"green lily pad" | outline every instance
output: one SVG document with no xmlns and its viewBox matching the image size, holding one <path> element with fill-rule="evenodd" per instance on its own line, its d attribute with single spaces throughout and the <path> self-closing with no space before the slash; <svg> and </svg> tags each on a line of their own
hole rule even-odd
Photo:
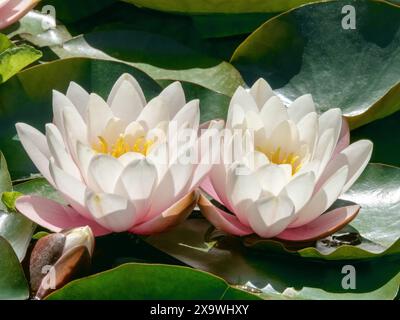
<svg viewBox="0 0 400 320">
<path fill-rule="evenodd" d="M 264 77 L 279 94 L 288 102 L 303 94 L 311 93 L 320 112 L 325 111 L 331 108 L 339 107 L 347 117 L 352 129 L 391 114 L 400 109 L 400 8 L 385 2 L 369 1 L 334 1 L 309 4 L 284 13 L 266 22 L 243 42 L 233 54 L 231 61 L 242 73 L 249 84 L 260 77 Z M 342 13 L 342 8 L 346 5 L 354 6 L 356 14 L 356 29 L 346 29 L 342 27 L 342 19 L 347 15 Z"/>
<path fill-rule="evenodd" d="M 229 37 L 246 34 L 249 34 L 255 30 L 266 21 L 278 14 L 276 13 L 239 13 L 235 14 L 210 14 L 196 15 L 192 16 L 193 24 L 203 38 L 216 38 Z"/>
<path fill-rule="evenodd" d="M 368 124 L 351 132 L 351 140 L 355 141 L 363 139 L 370 139 L 374 144 L 373 152 L 371 162 L 382 163 L 395 166 L 400 167 L 400 139 L 393 138 L 393 133 L 398 130 L 400 121 L 400 112 L 396 112 L 396 113 L 387 117 Z"/>
<path fill-rule="evenodd" d="M 313 0 L 288 0 L 284 1 L 280 0 L 237 0 L 233 1 L 227 0 L 211 0 L 207 1 L 201 0 L 196 1 L 188 0 L 123 0 L 138 6 L 163 11 L 184 13 L 184 14 L 207 13 L 240 13 L 263 12 L 281 12 L 298 6 L 307 3 L 313 2 Z"/>
<path fill-rule="evenodd" d="M 110 270 L 71 282 L 64 287 L 49 295 L 46 299 L 53 300 L 86 300 L 90 299 L 113 300 L 174 299 L 194 299 L 198 300 L 207 299 L 216 299 L 220 300 L 233 299 L 257 299 L 259 297 L 231 287 L 223 280 L 212 275 L 185 267 L 167 265 L 149 264 L 129 263 Z"/>
<path fill-rule="evenodd" d="M 16 122 L 26 122 L 42 131 L 45 124 L 52 121 L 52 89 L 65 92 L 70 81 L 74 81 L 78 83 L 88 91 L 95 92 L 106 98 L 112 86 L 121 74 L 126 72 L 134 75 L 141 85 L 147 98 L 152 98 L 162 90 L 158 84 L 144 73 L 135 68 L 122 63 L 82 58 L 60 60 L 30 68 L 19 73 L 0 87 L 0 130 L 1 134 L 0 147 L 8 161 L 11 175 L 14 179 L 26 177 L 37 171 L 23 149 L 16 135 L 16 131 L 14 126 Z"/>
<path fill-rule="evenodd" d="M 9 243 L 5 239 L 0 236 L 0 300 L 10 299 L 15 300 L 26 300 L 29 296 L 29 287 L 26 279 L 24 275 L 23 270 L 13 249 Z"/>
<path fill-rule="evenodd" d="M 0 33 L 0 84 L 6 81 L 15 74 L 27 66 L 39 59 L 42 55 L 42 53 L 30 46 L 26 45 L 16 46 L 10 42 L 10 40 L 4 35 Z"/>
<path fill-rule="evenodd" d="M 55 7 L 58 19 L 65 23 L 71 23 L 76 22 L 95 13 L 117 1 L 118 0 L 88 0 L 84 1 L 76 0 L 70 0 L 66 1 L 62 0 L 41 0 L 41 7 L 46 5 L 50 5 Z"/>
<path fill-rule="evenodd" d="M 309 259 L 305 259 L 299 256 L 276 254 L 276 252 L 255 250 L 244 246 L 242 240 L 236 237 L 226 236 L 209 238 L 210 225 L 205 219 L 191 218 L 167 233 L 150 236 L 145 240 L 152 246 L 193 267 L 216 275 L 225 279 L 229 284 L 260 292 L 262 297 L 266 299 L 364 299 L 394 299 L 397 295 L 400 283 L 399 256 L 389 256 L 377 259 L 364 261 L 328 261 Z M 342 280 L 346 275 L 342 269 L 348 265 L 354 266 L 356 273 L 356 289 L 345 289 L 342 285 Z"/>
<path fill-rule="evenodd" d="M 60 58 L 77 57 L 87 57 L 115 61 L 124 62 L 143 71 L 155 80 L 176 80 L 194 83 L 219 93 L 231 96 L 239 85 L 244 83 L 242 78 L 238 71 L 230 64 L 197 51 L 171 38 L 165 36 L 142 31 L 115 29 L 95 32 L 79 36 L 67 42 L 61 47 L 56 46 L 51 48 Z"/>
</svg>

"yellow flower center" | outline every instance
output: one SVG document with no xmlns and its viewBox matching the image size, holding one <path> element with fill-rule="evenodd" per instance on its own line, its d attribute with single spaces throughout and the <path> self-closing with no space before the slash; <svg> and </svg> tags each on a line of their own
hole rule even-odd
<svg viewBox="0 0 400 320">
<path fill-rule="evenodd" d="M 114 144 L 109 145 L 103 137 L 99 136 L 99 144 L 93 146 L 93 148 L 96 152 L 104 154 L 108 154 L 116 158 L 117 158 L 128 152 L 135 152 L 143 154 L 145 157 L 149 152 L 151 147 L 154 143 L 154 140 L 149 140 L 151 139 L 146 140 L 143 136 L 137 138 L 132 145 L 129 144 L 125 136 L 122 133 L 118 138 Z"/>
<path fill-rule="evenodd" d="M 292 175 L 296 174 L 301 168 L 302 167 L 302 163 L 300 160 L 300 156 L 295 154 L 296 153 L 290 152 L 291 153 L 282 152 L 281 147 L 278 147 L 278 148 L 273 151 L 272 151 L 265 153 L 271 162 L 272 163 L 280 165 L 281 164 L 287 164 L 291 165 L 292 169 Z"/>
</svg>

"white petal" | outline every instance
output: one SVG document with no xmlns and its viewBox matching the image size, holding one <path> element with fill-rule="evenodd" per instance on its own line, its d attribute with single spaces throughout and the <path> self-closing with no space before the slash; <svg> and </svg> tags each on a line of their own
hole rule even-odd
<svg viewBox="0 0 400 320">
<path fill-rule="evenodd" d="M 188 188 L 185 188 L 190 180 L 192 173 L 193 168 L 192 164 L 184 165 L 177 163 L 175 163 L 170 166 L 165 174 L 156 188 L 154 192 L 155 197 L 156 197 L 151 205 L 150 213 L 146 217 L 148 220 L 153 218 L 171 206 L 175 202 L 185 195 L 182 192 Z"/>
<path fill-rule="evenodd" d="M 177 114 L 172 118 L 171 123 L 172 121 L 178 130 L 184 125 L 187 124 L 189 128 L 194 128 L 196 131 L 199 125 L 200 117 L 199 100 L 197 99 L 189 102 L 180 109 L 177 113 Z"/>
<path fill-rule="evenodd" d="M 234 105 L 236 104 L 240 105 L 245 112 L 251 111 L 258 112 L 259 110 L 255 101 L 252 95 L 248 92 L 243 87 L 239 86 L 232 97 L 230 102 L 229 109 Z"/>
<path fill-rule="evenodd" d="M 87 189 L 86 185 L 79 180 L 68 174 L 55 165 L 54 161 L 50 161 L 50 172 L 53 178 L 58 191 L 62 194 L 66 201 L 76 210 L 85 217 L 90 219 L 91 217 L 88 213 L 85 203 L 85 196 L 88 189 Z"/>
<path fill-rule="evenodd" d="M 295 212 L 297 212 L 303 208 L 305 204 L 309 201 L 313 193 L 315 184 L 315 174 L 312 172 L 308 172 L 294 177 L 284 188 L 280 194 L 286 196 L 291 199 L 295 207 Z"/>
<path fill-rule="evenodd" d="M 295 100 L 288 106 L 288 110 L 289 118 L 295 122 L 297 123 L 304 117 L 308 114 L 312 112 L 315 112 L 315 105 L 312 97 L 309 93 L 299 97 Z"/>
<path fill-rule="evenodd" d="M 264 124 L 265 130 L 267 137 L 271 135 L 275 128 L 284 121 L 288 119 L 288 116 L 286 108 L 283 104 L 281 100 L 277 96 L 273 96 L 264 104 L 260 112 L 260 116 Z"/>
<path fill-rule="evenodd" d="M 138 138 L 140 137 L 144 137 L 145 135 L 145 131 L 143 127 L 140 123 L 133 121 L 125 128 L 125 138 L 127 142 L 129 145 L 133 145 Z"/>
<path fill-rule="evenodd" d="M 296 125 L 290 120 L 285 120 L 278 125 L 271 134 L 270 139 L 266 141 L 267 150 L 275 151 L 279 148 L 281 148 L 281 152 L 288 154 L 298 149 L 299 143 L 299 133 Z"/>
<path fill-rule="evenodd" d="M 93 217 L 99 224 L 108 229 L 115 232 L 121 232 L 126 231 L 132 227 L 135 223 L 136 217 L 135 207 L 125 198 L 114 194 L 98 193 L 89 193 L 86 197 L 86 204 Z"/>
<path fill-rule="evenodd" d="M 89 165 L 88 174 L 88 182 L 91 187 L 96 191 L 110 193 L 114 192 L 115 187 L 118 180 L 122 172 L 123 168 L 122 164 L 115 158 L 110 155 L 96 155 L 91 161 Z"/>
<path fill-rule="evenodd" d="M 127 152 L 118 158 L 118 161 L 125 167 L 134 161 L 139 160 L 145 159 L 145 156 L 140 153 L 134 152 Z"/>
<path fill-rule="evenodd" d="M 346 192 L 353 184 L 358 178 L 364 170 L 368 163 L 371 157 L 372 153 L 373 145 L 371 141 L 367 140 L 360 140 L 350 145 L 333 158 L 331 162 L 328 165 L 321 178 L 322 181 L 333 174 L 335 172 L 341 167 L 347 165 L 349 169 L 348 177 L 346 182 L 343 188 L 342 193 Z"/>
<path fill-rule="evenodd" d="M 73 104 L 80 114 L 85 122 L 87 121 L 87 105 L 89 100 L 89 96 L 88 92 L 81 87 L 81 86 L 74 82 L 70 82 L 66 95 Z"/>
<path fill-rule="evenodd" d="M 227 130 L 228 129 L 234 129 L 238 128 L 239 129 L 243 127 L 244 127 L 245 119 L 245 113 L 243 109 L 240 105 L 236 104 L 233 104 L 229 107 L 226 125 Z"/>
<path fill-rule="evenodd" d="M 332 108 L 334 109 L 330 109 L 319 116 L 319 134 L 321 135 L 326 131 L 330 129 L 333 129 L 334 135 L 334 145 L 336 146 L 337 143 L 340 135 L 342 124 L 342 114 L 341 109 L 337 108 Z"/>
<path fill-rule="evenodd" d="M 221 143 L 220 142 L 220 124 L 217 122 L 212 122 L 210 125 L 208 130 L 202 133 L 197 143 L 199 144 L 200 150 L 199 152 L 200 156 L 199 163 L 194 166 L 194 170 L 191 183 L 187 190 L 189 191 L 198 186 L 204 178 L 211 170 L 214 164 L 219 163 L 219 158 L 221 153 L 220 150 Z"/>
<path fill-rule="evenodd" d="M 258 200 L 254 205 L 252 205 L 249 211 L 249 221 L 252 228 L 260 237 L 269 238 L 276 236 L 284 230 L 292 220 L 294 216 L 294 206 L 290 199 L 284 196 L 278 197 L 271 197 L 267 199 Z"/>
<path fill-rule="evenodd" d="M 334 131 L 332 128 L 325 131 L 320 137 L 312 160 L 320 164 L 317 172 L 316 179 L 318 180 L 322 173 L 325 169 L 332 156 L 335 146 L 335 139 L 334 135 L 335 135 Z"/>
<path fill-rule="evenodd" d="M 123 135 L 126 129 L 126 122 L 117 118 L 111 118 L 104 129 L 103 134 L 102 132 L 102 137 L 111 144 L 114 144 L 121 135 Z"/>
<path fill-rule="evenodd" d="M 250 93 L 253 97 L 259 109 L 261 109 L 267 100 L 273 96 L 274 96 L 274 93 L 270 86 L 263 78 L 259 78 L 253 85 L 250 90 Z"/>
<path fill-rule="evenodd" d="M 111 110 L 105 101 L 101 97 L 96 94 L 92 93 L 89 98 L 88 107 L 88 139 L 91 144 L 98 143 L 98 137 L 102 136 L 103 132 L 113 115 Z"/>
<path fill-rule="evenodd" d="M 146 104 L 146 100 L 141 87 L 135 78 L 131 75 L 127 73 L 123 73 L 119 78 L 114 85 L 109 95 L 107 100 L 107 104 L 111 106 L 114 100 L 116 95 L 118 94 L 121 84 L 127 81 L 136 92 L 140 99 L 141 106 L 145 106 Z"/>
<path fill-rule="evenodd" d="M 127 196 L 135 206 L 137 213 L 141 216 L 146 213 L 155 187 L 157 182 L 157 171 L 154 165 L 145 159 L 141 160 L 135 160 L 125 167 L 117 183 L 116 189 L 116 193 Z"/>
<path fill-rule="evenodd" d="M 313 196 L 309 202 L 298 212 L 298 216 L 296 220 L 289 226 L 292 228 L 299 227 L 308 223 L 312 221 L 318 217 L 330 207 L 337 199 L 340 194 L 347 179 L 348 173 L 348 166 L 344 166 L 334 173 Z"/>
<path fill-rule="evenodd" d="M 246 124 L 246 128 L 249 129 L 256 131 L 263 129 L 264 125 L 262 121 L 258 112 L 250 111 L 248 112 L 247 112 L 245 116 Z"/>
<path fill-rule="evenodd" d="M 248 168 L 242 165 L 234 165 L 229 170 L 227 174 L 227 196 L 231 205 L 233 208 L 236 215 L 242 224 L 249 226 L 249 224 L 246 210 L 248 206 L 249 202 L 253 202 L 257 200 L 260 195 L 262 190 L 260 185 L 254 174 L 237 174 L 243 172 Z"/>
<path fill-rule="evenodd" d="M 124 80 L 119 83 L 119 87 L 112 90 L 113 96 L 107 101 L 112 111 L 114 116 L 128 123 L 134 121 L 138 117 L 144 106 L 143 98 L 136 90 L 132 82 L 127 80 Z"/>
<path fill-rule="evenodd" d="M 297 124 L 298 129 L 299 133 L 299 138 L 300 142 L 308 144 L 310 154 L 312 155 L 316 147 L 318 140 L 319 133 L 318 124 L 318 116 L 315 112 L 311 112 L 302 118 Z"/>
<path fill-rule="evenodd" d="M 177 114 L 177 113 L 186 103 L 185 95 L 182 87 L 181 83 L 176 81 L 167 86 L 159 95 L 162 99 L 164 103 L 168 113 L 169 117 L 171 118 Z"/>
<path fill-rule="evenodd" d="M 78 112 L 75 108 L 65 108 L 63 111 L 64 128 L 66 133 L 65 137 L 66 145 L 68 148 L 69 152 L 72 156 L 74 160 L 77 160 L 76 150 L 76 146 L 78 141 L 82 142 L 83 144 L 87 144 L 87 127 Z"/>
<path fill-rule="evenodd" d="M 291 176 L 291 168 L 289 168 L 289 171 L 284 169 L 288 166 L 281 166 L 272 164 L 268 164 L 259 168 L 256 172 L 256 177 L 263 191 L 274 194 L 275 196 L 278 195 L 288 182 Z"/>
<path fill-rule="evenodd" d="M 51 153 L 55 160 L 55 162 L 61 169 L 66 171 L 69 174 L 79 180 L 81 180 L 81 176 L 80 172 L 78 168 L 74 162 L 70 154 L 66 150 L 60 133 L 55 125 L 51 123 L 46 124 L 46 136 L 48 145 Z"/>
<path fill-rule="evenodd" d="M 52 96 L 53 120 L 53 123 L 57 126 L 61 133 L 64 138 L 66 137 L 66 134 L 64 126 L 63 114 L 63 110 L 66 108 L 75 108 L 72 102 L 63 94 L 53 89 Z"/>
<path fill-rule="evenodd" d="M 152 99 L 145 107 L 139 116 L 137 120 L 147 131 L 153 128 L 161 122 L 170 120 L 168 106 L 165 101 L 161 96 L 159 96 Z"/>
<path fill-rule="evenodd" d="M 91 148 L 90 148 L 78 141 L 77 144 L 76 148 L 77 152 L 77 162 L 79 163 L 79 167 L 81 174 L 86 182 L 88 182 L 88 173 L 89 165 L 92 160 L 96 155 L 97 153 Z"/>
<path fill-rule="evenodd" d="M 49 162 L 50 152 L 47 145 L 46 138 L 43 134 L 36 129 L 26 124 L 22 123 L 17 123 L 16 127 L 19 139 L 24 148 L 28 155 L 39 171 L 50 183 L 54 185 L 54 183 L 49 171 Z"/>
</svg>

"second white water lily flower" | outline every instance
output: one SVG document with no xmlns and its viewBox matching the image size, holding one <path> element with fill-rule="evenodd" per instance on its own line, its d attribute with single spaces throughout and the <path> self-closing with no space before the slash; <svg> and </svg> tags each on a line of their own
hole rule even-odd
<svg viewBox="0 0 400 320">
<path fill-rule="evenodd" d="M 254 143 L 236 163 L 222 163 L 214 166 L 208 179 L 202 184 L 202 188 L 217 201 L 224 205 L 226 210 L 213 205 L 206 197 L 202 196 L 199 201 L 199 205 L 206 218 L 217 227 L 229 233 L 242 236 L 254 233 L 264 238 L 276 237 L 281 239 L 293 241 L 310 241 L 329 235 L 353 219 L 360 209 L 358 205 L 343 206 L 326 212 L 338 198 L 350 188 L 366 167 L 372 152 L 372 143 L 364 139 L 349 145 L 349 131 L 346 121 L 342 120 L 341 109 L 331 109 L 320 115 L 317 114 L 311 95 L 303 95 L 286 107 L 273 92 L 265 80 L 259 79 L 249 91 L 239 87 L 231 100 L 226 127 L 227 129 L 250 130 L 254 133 Z M 230 154 L 234 145 L 233 140 L 224 150 Z M 235 138 L 243 139 L 238 132 Z"/>
<path fill-rule="evenodd" d="M 197 200 L 195 189 L 211 167 L 211 162 L 203 161 L 203 157 L 208 157 L 206 150 L 202 149 L 197 163 L 178 161 L 180 156 L 187 151 L 197 147 L 197 142 L 205 137 L 197 135 L 200 121 L 199 108 L 199 100 L 194 100 L 186 103 L 183 90 L 179 82 L 173 83 L 163 90 L 160 95 L 147 102 L 141 88 L 136 80 L 128 74 L 124 74 L 117 81 L 109 94 L 107 102 L 95 93 L 90 94 L 72 81 L 65 96 L 54 90 L 53 97 L 54 121 L 46 125 L 46 135 L 26 124 L 20 123 L 16 125 L 18 135 L 26 151 L 40 172 L 61 194 L 68 206 L 64 206 L 51 200 L 34 196 L 23 196 L 17 200 L 16 206 L 19 211 L 35 222 L 44 227 L 57 232 L 63 229 L 87 225 L 91 227 L 95 235 L 126 231 L 138 234 L 150 234 L 162 231 L 184 219 L 191 212 Z M 172 141 L 188 128 L 195 133 L 195 138 L 175 145 Z M 209 129 L 222 127 L 221 123 L 215 121 L 210 124 Z M 175 125 L 175 132 L 170 130 Z M 218 133 L 218 128 L 212 131 Z"/>
</svg>

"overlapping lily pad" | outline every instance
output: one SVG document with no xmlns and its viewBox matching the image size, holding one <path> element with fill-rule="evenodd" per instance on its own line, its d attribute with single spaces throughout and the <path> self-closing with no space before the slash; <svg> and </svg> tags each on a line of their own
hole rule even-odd
<svg viewBox="0 0 400 320">
<path fill-rule="evenodd" d="M 249 84 L 259 77 L 265 77 L 276 91 L 289 102 L 302 94 L 311 93 L 320 111 L 336 107 L 340 107 L 349 120 L 351 127 L 355 128 L 372 121 L 386 116 L 400 109 L 400 7 L 383 2 L 373 1 L 335 1 L 310 4 L 294 9 L 267 21 L 241 44 L 232 56 L 232 63 L 239 68 Z M 342 14 L 342 9 L 346 4 L 355 7 L 355 29 L 344 28 L 342 24 L 346 14 Z"/>
<path fill-rule="evenodd" d="M 71 58 L 57 61 L 30 68 L 18 74 L 0 87 L 0 130 L 1 134 L 0 143 L 0 148 L 4 153 L 9 165 L 11 176 L 15 179 L 28 176 L 37 171 L 23 149 L 16 135 L 16 131 L 14 126 L 16 122 L 25 122 L 43 130 L 45 123 L 52 121 L 52 89 L 65 92 L 70 81 L 75 81 L 89 91 L 95 92 L 106 97 L 115 81 L 122 73 L 127 72 L 135 76 L 140 83 L 147 98 L 151 98 L 160 92 L 161 88 L 158 84 L 144 73 L 133 67 L 121 63 L 81 58 Z"/>
<path fill-rule="evenodd" d="M 269 1 L 261 0 L 234 0 L 236 1 L 224 0 L 195 1 L 189 0 L 123 0 L 130 3 L 131 3 L 140 7 L 144 7 L 161 11 L 176 12 L 188 14 L 199 13 L 238 13 L 261 12 L 279 12 L 287 10 L 309 2 L 313 2 L 313 0 L 267 0 Z"/>
<path fill-rule="evenodd" d="M 196 300 L 209 299 L 227 300 L 238 299 L 258 299 L 258 297 L 235 288 L 229 286 L 224 280 L 203 272 L 184 267 L 166 265 L 129 263 L 107 271 L 74 281 L 57 291 L 48 296 L 48 300 L 54 300 L 65 299 L 69 300 L 94 299 L 109 300 L 168 299 Z"/>
<path fill-rule="evenodd" d="M 86 57 L 125 62 L 145 72 L 155 80 L 175 80 L 189 82 L 205 87 L 218 93 L 230 96 L 238 86 L 243 84 L 243 79 L 237 70 L 230 64 L 197 51 L 171 38 L 143 31 L 127 30 L 120 29 L 95 32 L 79 36 L 68 41 L 61 47 L 52 47 L 53 51 L 61 58 L 76 57 Z"/>
</svg>

